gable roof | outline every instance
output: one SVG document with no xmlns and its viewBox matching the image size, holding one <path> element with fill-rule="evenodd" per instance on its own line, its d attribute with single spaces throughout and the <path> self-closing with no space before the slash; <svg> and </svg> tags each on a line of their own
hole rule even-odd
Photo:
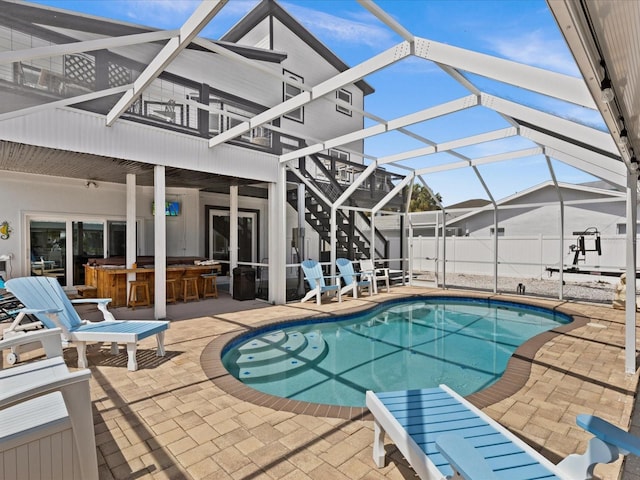
<svg viewBox="0 0 640 480">
<path fill-rule="evenodd" d="M 281 22 L 314 50 L 339 72 L 344 72 L 350 68 L 326 46 L 293 17 L 287 12 L 274 0 L 262 0 L 259 4 L 246 15 L 224 35 L 220 39 L 221 41 L 235 43 L 237 42 L 267 17 L 272 16 Z M 363 91 L 364 95 L 368 95 L 376 91 L 366 81 L 360 80 L 354 84 Z"/>
<path fill-rule="evenodd" d="M 558 182 L 558 188 L 568 190 L 579 191 L 596 195 L 625 198 L 625 193 L 615 190 L 592 187 L 585 184 L 579 185 Z M 504 206 L 533 193 L 550 187 L 555 188 L 554 182 L 550 180 L 537 185 L 504 198 L 496 202 L 498 206 L 502 205 Z M 477 210 L 457 216 L 448 222 L 450 225 L 482 213 L 490 207 L 490 202 L 487 202 L 486 208 L 480 207 Z"/>
</svg>

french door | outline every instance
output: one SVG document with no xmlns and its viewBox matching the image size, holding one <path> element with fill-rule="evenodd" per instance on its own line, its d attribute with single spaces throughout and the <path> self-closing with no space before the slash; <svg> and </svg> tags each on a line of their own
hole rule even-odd
<svg viewBox="0 0 640 480">
<path fill-rule="evenodd" d="M 228 210 L 216 209 L 209 209 L 209 252 L 210 258 L 222 261 L 222 275 L 229 275 L 230 243 L 230 213 Z M 238 211 L 238 262 L 257 262 L 258 239 L 257 228 L 257 212 Z"/>
</svg>

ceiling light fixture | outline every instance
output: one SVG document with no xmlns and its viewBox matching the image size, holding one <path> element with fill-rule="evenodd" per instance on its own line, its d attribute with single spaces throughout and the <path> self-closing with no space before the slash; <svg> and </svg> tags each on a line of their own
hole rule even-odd
<svg viewBox="0 0 640 480">
<path fill-rule="evenodd" d="M 606 103 L 610 103 L 615 98 L 614 92 L 612 88 L 611 81 L 607 76 L 602 81 L 600 86 L 601 92 L 601 97 L 602 101 Z"/>
</svg>

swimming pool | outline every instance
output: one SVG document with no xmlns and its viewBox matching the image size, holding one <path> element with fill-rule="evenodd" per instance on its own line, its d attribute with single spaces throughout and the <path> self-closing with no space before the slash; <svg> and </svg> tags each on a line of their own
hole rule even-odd
<svg viewBox="0 0 640 480">
<path fill-rule="evenodd" d="M 440 297 L 389 301 L 367 312 L 323 320 L 289 322 L 262 328 L 235 339 L 223 349 L 222 362 L 230 373 L 252 388 L 275 396 L 331 405 L 364 406 L 365 390 L 380 391 L 430 387 L 445 383 L 465 396 L 488 387 L 501 377 L 513 352 L 528 339 L 540 333 L 571 322 L 571 317 L 551 310 L 508 302 L 483 299 Z"/>
</svg>

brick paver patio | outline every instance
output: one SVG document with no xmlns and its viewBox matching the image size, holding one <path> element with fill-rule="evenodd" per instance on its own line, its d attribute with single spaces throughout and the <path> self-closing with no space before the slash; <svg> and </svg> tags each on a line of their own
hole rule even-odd
<svg viewBox="0 0 640 480">
<path fill-rule="evenodd" d="M 317 307 L 314 303 L 294 304 L 174 321 L 166 336 L 167 357 L 156 359 L 153 338 L 141 342 L 139 353 L 140 370 L 133 372 L 126 371 L 126 353 L 112 358 L 106 350 L 89 352 L 96 438 L 101 479 L 239 479 L 248 480 L 271 479 L 413 479 L 415 475 L 392 444 L 387 441 L 388 463 L 384 469 L 376 468 L 371 457 L 373 430 L 372 421 L 320 417 L 275 410 L 238 399 L 219 388 L 206 376 L 201 364 L 201 357 L 211 343 L 221 335 L 265 322 L 367 307 L 371 303 L 400 296 L 442 291 L 415 287 L 394 287 L 391 292 L 356 300 L 348 298 L 340 304 L 331 301 Z M 608 306 L 535 299 L 535 303 L 553 307 L 563 306 L 589 318 L 585 325 L 553 338 L 538 350 L 532 362 L 529 378 L 519 390 L 505 399 L 486 407 L 485 411 L 554 461 L 585 448 L 589 435 L 574 425 L 577 413 L 595 413 L 626 429 L 630 426 L 638 375 L 624 374 L 624 313 Z M 597 467 L 598 479 L 619 479 L 622 462 Z M 68 365 L 76 366 L 75 349 L 66 349 Z"/>
</svg>

